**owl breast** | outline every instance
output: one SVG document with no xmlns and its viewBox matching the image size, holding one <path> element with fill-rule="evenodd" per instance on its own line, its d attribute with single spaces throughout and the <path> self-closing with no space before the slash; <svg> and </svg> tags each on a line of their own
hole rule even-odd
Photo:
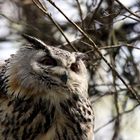
<svg viewBox="0 0 140 140">
<path fill-rule="evenodd" d="M 92 109 L 88 100 L 83 98 L 83 97 L 74 96 L 73 99 L 60 103 L 59 110 L 56 110 L 55 115 L 54 121 L 52 124 L 52 125 L 47 133 L 40 137 L 41 140 L 68 140 L 93 140 L 93 125 L 94 117 Z"/>
<path fill-rule="evenodd" d="M 79 96 L 75 96 L 72 98 L 62 102 L 56 106 L 53 105 L 48 101 L 40 99 L 37 101 L 33 101 L 32 99 L 22 100 L 8 100 L 10 101 L 4 103 L 0 108 L 0 118 L 1 126 L 0 131 L 2 140 L 6 139 L 11 140 L 15 140 L 15 139 L 19 140 L 24 139 L 33 140 L 31 139 L 40 140 L 68 140 L 66 139 L 73 140 L 89 140 L 92 135 L 93 131 L 93 112 L 91 107 L 89 103 L 86 99 L 78 97 Z M 11 117 L 11 109 L 13 114 Z"/>
</svg>

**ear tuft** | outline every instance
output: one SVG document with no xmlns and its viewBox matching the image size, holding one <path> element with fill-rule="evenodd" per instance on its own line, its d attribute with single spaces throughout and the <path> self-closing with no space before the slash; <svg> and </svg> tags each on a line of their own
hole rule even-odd
<svg viewBox="0 0 140 140">
<path fill-rule="evenodd" d="M 37 37 L 33 37 L 31 36 L 26 34 L 22 34 L 22 37 L 26 39 L 29 43 L 31 43 L 33 48 L 38 49 L 45 49 L 46 48 L 46 44 L 42 41 L 36 38 Z"/>
</svg>

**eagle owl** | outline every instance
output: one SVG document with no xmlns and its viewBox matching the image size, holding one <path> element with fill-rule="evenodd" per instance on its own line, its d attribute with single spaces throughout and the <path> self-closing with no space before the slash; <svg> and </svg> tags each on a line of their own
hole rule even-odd
<svg viewBox="0 0 140 140">
<path fill-rule="evenodd" d="M 54 47 L 47 46 L 46 44 L 36 38 L 29 36 L 24 36 L 30 44 L 23 47 L 15 54 L 11 58 L 6 61 L 4 65 L 0 67 L 0 140 L 92 140 L 93 138 L 94 117 L 91 105 L 88 99 L 88 81 L 87 70 L 82 60 L 83 54 L 75 52 L 71 53 L 67 51 Z"/>
</svg>

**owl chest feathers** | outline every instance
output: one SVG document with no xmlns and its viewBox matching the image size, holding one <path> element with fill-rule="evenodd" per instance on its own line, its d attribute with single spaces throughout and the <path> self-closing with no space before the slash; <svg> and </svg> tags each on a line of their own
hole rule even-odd
<svg viewBox="0 0 140 140">
<path fill-rule="evenodd" d="M 19 99 L 13 100 L 7 100 L 7 102 L 1 103 L 0 112 L 0 127 L 1 125 L 0 131 L 1 135 L 0 138 L 2 139 L 6 139 L 6 138 L 10 140 L 19 139 L 17 140 L 23 139 L 27 139 L 29 140 L 33 139 L 42 140 L 64 140 L 68 139 L 73 140 L 73 139 L 78 140 L 90 140 L 89 137 L 89 132 L 93 133 L 93 113 L 90 105 L 86 99 L 79 98 L 79 97 L 74 95 L 72 99 L 69 99 L 62 102 L 56 106 L 50 103 L 50 101 L 44 100 L 40 98 L 39 100 L 35 102 L 31 99 L 23 100 Z"/>
</svg>

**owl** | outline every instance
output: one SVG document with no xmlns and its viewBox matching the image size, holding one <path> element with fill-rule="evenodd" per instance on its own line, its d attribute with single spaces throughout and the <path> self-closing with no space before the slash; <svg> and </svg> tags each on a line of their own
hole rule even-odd
<svg viewBox="0 0 140 140">
<path fill-rule="evenodd" d="M 16 54 L 12 55 L 8 60 L 6 60 L 4 65 L 0 67 L 0 140 L 93 140 L 94 116 L 91 104 L 88 98 L 88 75 L 87 70 L 82 59 L 84 56 L 84 54 L 76 52 L 71 53 L 65 50 L 55 47 L 49 46 L 37 38 L 26 35 L 23 35 L 29 43 L 18 50 Z"/>
</svg>

